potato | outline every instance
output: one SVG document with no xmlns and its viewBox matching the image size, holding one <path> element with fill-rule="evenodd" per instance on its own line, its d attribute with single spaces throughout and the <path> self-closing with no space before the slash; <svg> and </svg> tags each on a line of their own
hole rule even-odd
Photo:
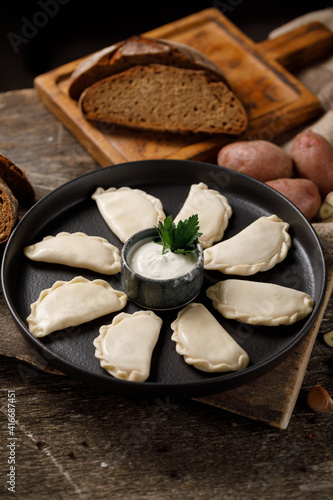
<svg viewBox="0 0 333 500">
<path fill-rule="evenodd" d="M 298 207 L 298 208 L 310 222 L 317 214 L 321 205 L 321 197 L 318 188 L 311 180 L 302 178 L 282 178 L 266 182 L 266 184 L 270 186 L 282 194 Z"/>
<path fill-rule="evenodd" d="M 297 176 L 311 180 L 316 184 L 322 197 L 325 197 L 329 192 L 333 190 L 333 148 L 329 142 L 321 135 L 310 130 L 299 133 L 294 140 L 290 152 L 290 156 L 294 162 L 295 172 Z"/>
<path fill-rule="evenodd" d="M 279 178 L 291 177 L 293 170 L 293 163 L 289 156 L 278 146 L 268 141 L 262 140 L 253 140 L 251 141 L 239 141 L 226 145 L 219 151 L 217 159 L 218 165 L 226 167 L 248 175 L 263 182 Z"/>
</svg>

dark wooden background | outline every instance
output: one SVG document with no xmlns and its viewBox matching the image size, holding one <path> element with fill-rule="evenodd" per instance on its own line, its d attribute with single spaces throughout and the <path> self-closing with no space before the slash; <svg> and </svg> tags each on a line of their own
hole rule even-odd
<svg viewBox="0 0 333 500">
<path fill-rule="evenodd" d="M 295 0 L 281 0 L 274 2 L 267 0 L 193 0 L 189 1 L 169 0 L 151 1 L 127 0 L 123 1 L 95 0 L 84 2 L 80 0 L 12 0 L 2 3 L 0 14 L 0 59 L 2 67 L 0 82 L 0 91 L 32 87 L 33 78 L 65 63 L 74 60 L 136 33 L 141 33 L 210 7 L 216 7 L 254 41 L 263 41 L 271 30 L 305 13 L 332 6 L 331 0 Z M 16 36 L 26 39 L 14 47 L 13 41 Z"/>
</svg>

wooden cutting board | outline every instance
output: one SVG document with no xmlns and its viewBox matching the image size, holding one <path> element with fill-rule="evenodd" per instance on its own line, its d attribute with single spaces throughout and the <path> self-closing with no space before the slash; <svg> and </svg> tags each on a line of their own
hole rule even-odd
<svg viewBox="0 0 333 500">
<path fill-rule="evenodd" d="M 153 30 L 144 35 L 158 37 L 182 42 L 199 50 L 220 67 L 229 81 L 231 86 L 245 106 L 249 120 L 248 130 L 242 138 L 254 138 L 272 140 L 317 116 L 321 111 L 320 101 L 288 71 L 307 64 L 333 51 L 333 33 L 320 23 L 311 23 L 272 40 L 255 43 L 243 33 L 215 8 L 210 8 Z M 118 127 L 99 128 L 86 121 L 82 116 L 76 102 L 68 96 L 68 82 L 71 74 L 81 60 L 76 60 L 37 77 L 34 81 L 35 88 L 42 101 L 54 114 L 76 137 L 101 166 L 135 160 L 156 159 L 176 159 L 208 161 L 216 162 L 216 154 L 220 147 L 236 138 L 225 136 L 211 136 L 207 137 L 171 135 L 122 129 Z"/>
</svg>

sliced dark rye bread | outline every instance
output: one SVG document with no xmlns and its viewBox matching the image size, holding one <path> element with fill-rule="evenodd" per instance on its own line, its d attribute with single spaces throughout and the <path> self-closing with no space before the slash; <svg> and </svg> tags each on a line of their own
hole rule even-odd
<svg viewBox="0 0 333 500">
<path fill-rule="evenodd" d="M 34 203 L 35 199 L 35 193 L 33 188 L 26 176 L 24 171 L 23 171 L 8 158 L 0 154 L 0 178 L 2 178 L 11 190 L 18 201 L 19 205 L 26 208 L 30 207 Z"/>
<path fill-rule="evenodd" d="M 190 69 L 202 69 L 206 70 L 212 80 L 227 82 L 223 74 L 218 67 L 203 54 L 197 50 L 184 44 L 172 41 L 161 39 L 151 38 L 140 36 L 133 36 L 133 37 L 105 48 L 89 56 L 83 60 L 72 74 L 69 81 L 69 94 L 73 99 L 78 100 L 82 92 L 88 87 L 98 81 L 107 77 L 124 71 L 136 65 L 161 64 Z"/>
<path fill-rule="evenodd" d="M 102 80 L 87 88 L 81 96 L 79 103 L 83 114 L 88 120 L 111 123 L 127 127 L 177 133 L 214 133 L 239 135 L 245 130 L 247 123 L 246 112 L 238 99 L 223 82 L 212 82 L 206 72 L 201 70 L 193 70 L 154 64 L 155 65 L 135 66 L 125 71 Z"/>
<path fill-rule="evenodd" d="M 0 177 L 0 244 L 5 243 L 8 239 L 11 233 L 17 219 L 18 207 L 18 201 L 14 196 L 12 192 L 5 182 Z"/>
</svg>

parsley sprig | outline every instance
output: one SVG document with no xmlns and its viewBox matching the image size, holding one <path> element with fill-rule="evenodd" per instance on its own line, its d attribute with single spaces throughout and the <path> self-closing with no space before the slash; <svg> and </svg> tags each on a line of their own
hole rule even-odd
<svg viewBox="0 0 333 500">
<path fill-rule="evenodd" d="M 159 221 L 157 229 L 162 242 L 159 242 L 163 245 L 162 254 L 164 254 L 168 248 L 171 252 L 185 254 L 192 252 L 195 248 L 194 244 L 197 239 L 203 234 L 199 232 L 199 222 L 198 215 L 196 214 L 183 221 L 179 221 L 177 225 L 173 222 L 171 214 L 165 218 L 164 222 Z"/>
</svg>

